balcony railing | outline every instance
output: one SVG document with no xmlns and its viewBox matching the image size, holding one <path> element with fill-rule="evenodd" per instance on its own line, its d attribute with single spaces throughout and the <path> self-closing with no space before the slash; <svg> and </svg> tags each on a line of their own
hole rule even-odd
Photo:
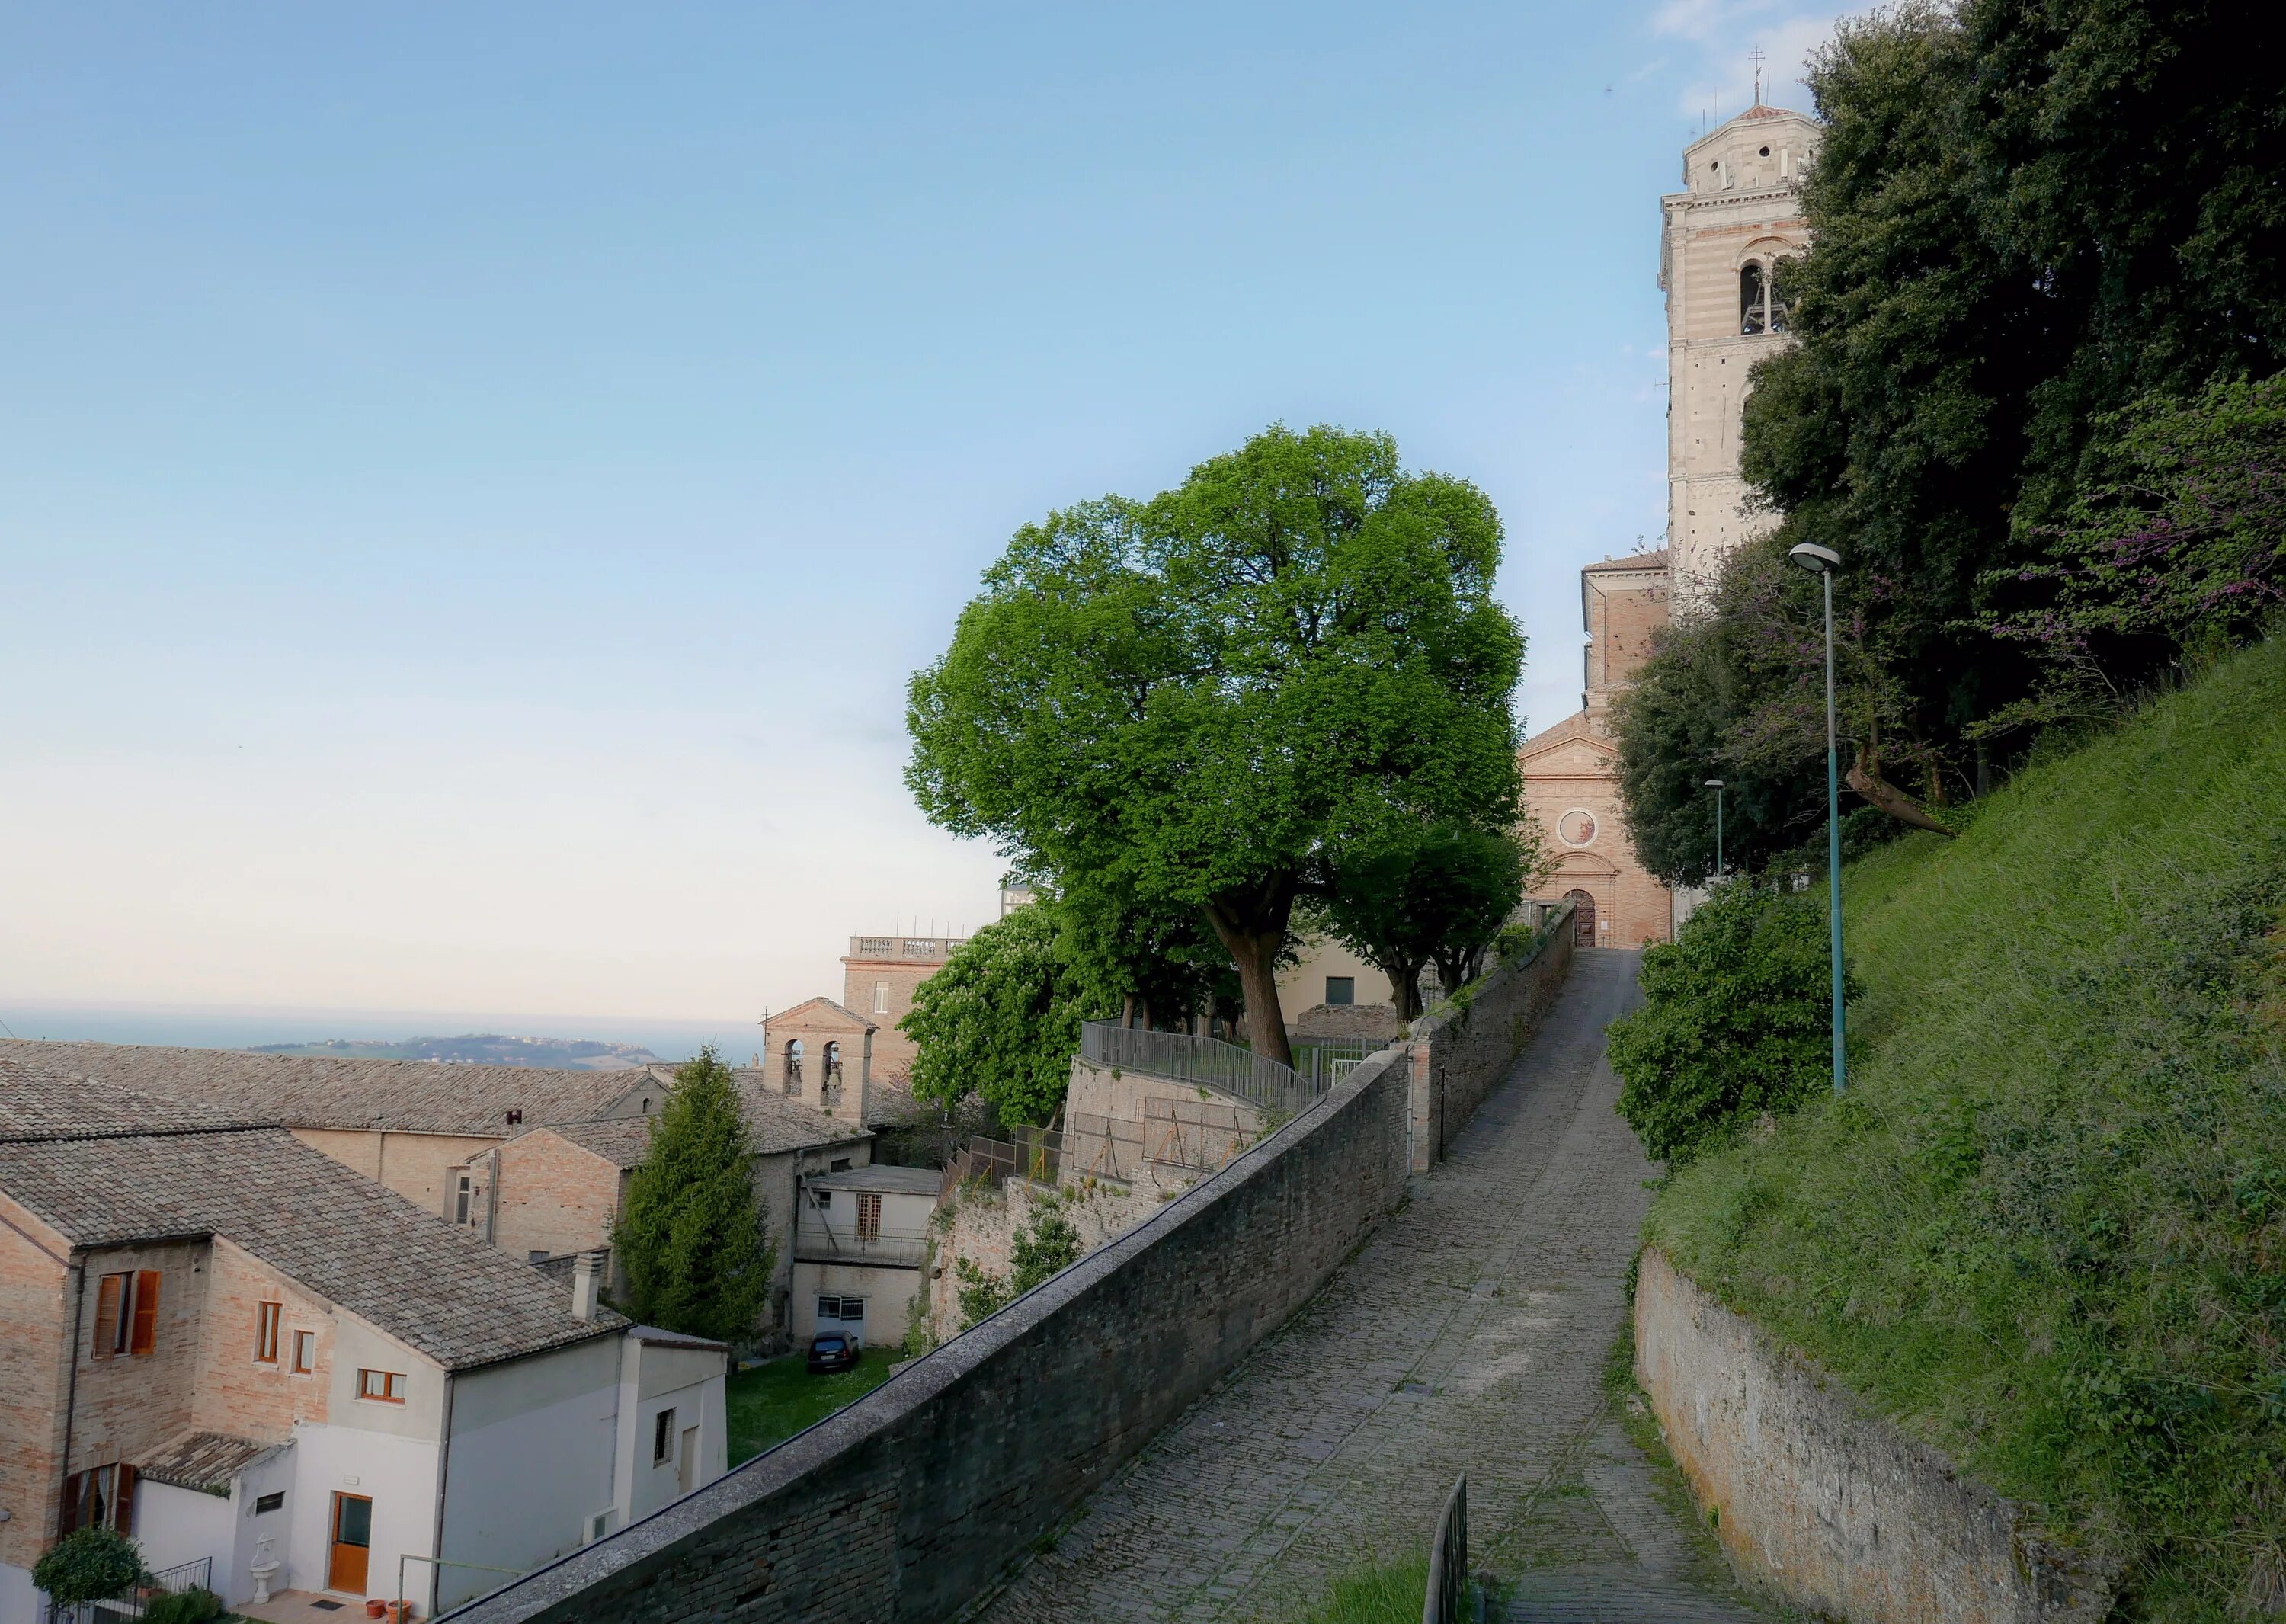
<svg viewBox="0 0 2286 1624">
<path fill-rule="evenodd" d="M 1235 1045 L 1209 1037 L 1127 1028 L 1115 1022 L 1086 1022 L 1082 1032 L 1082 1057 L 1095 1064 L 1220 1089 L 1281 1118 L 1298 1114 L 1322 1092 L 1327 1084 L 1301 1076 L 1292 1068 Z"/>
<path fill-rule="evenodd" d="M 796 1260 L 813 1263 L 918 1267 L 926 1259 L 928 1237 L 926 1232 L 883 1232 L 867 1236 L 804 1222 L 796 1228 L 794 1246 Z"/>
<path fill-rule="evenodd" d="M 113 1597 L 62 1607 L 48 1604 L 42 1612 L 46 1624 L 106 1624 L 110 1620 L 140 1619 L 149 1605 L 164 1595 L 177 1594 L 193 1589 L 210 1589 L 210 1557 L 200 1557 L 191 1562 L 146 1574 L 138 1583 Z"/>
<path fill-rule="evenodd" d="M 921 962 L 942 962 L 965 943 L 966 938 L 936 935 L 929 936 L 852 936 L 849 940 L 849 958 L 863 960 L 905 960 Z"/>
</svg>

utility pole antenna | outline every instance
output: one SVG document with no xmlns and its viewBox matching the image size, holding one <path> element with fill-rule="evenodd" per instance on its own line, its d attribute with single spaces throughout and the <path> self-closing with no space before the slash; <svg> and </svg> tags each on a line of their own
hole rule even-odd
<svg viewBox="0 0 2286 1624">
<path fill-rule="evenodd" d="M 1762 65 L 1766 59 L 1763 51 L 1758 45 L 1749 50 L 1747 54 L 1754 66 L 1754 105 L 1758 106 L 1762 105 Z"/>
</svg>

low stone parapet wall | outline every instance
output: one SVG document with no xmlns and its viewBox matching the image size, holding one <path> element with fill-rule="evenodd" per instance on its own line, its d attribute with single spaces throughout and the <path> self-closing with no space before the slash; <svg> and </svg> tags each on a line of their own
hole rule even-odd
<svg viewBox="0 0 2286 1624">
<path fill-rule="evenodd" d="M 1369 1059 L 1306 1111 L 1138 1226 L 908 1368 L 856 1404 L 673 1506 L 452 1615 L 468 1624 L 721 1619 L 932 1624 L 955 1616 L 1320 1287 L 1404 1195 L 1409 1076 L 1398 1052 Z"/>
<path fill-rule="evenodd" d="M 1962 1478 L 1943 1456 L 1867 1411 L 1846 1389 L 1700 1289 L 1655 1250 L 1642 1255 L 1636 1299 L 1636 1375 L 1681 1470 L 1741 1576 L 1797 1606 L 1857 1624 L 2059 1624 L 2067 1620 L 2095 1624 L 2109 1612 L 2112 1584 L 2102 1573 L 2040 1537 L 2022 1508 Z"/>
<path fill-rule="evenodd" d="M 1550 915 L 1531 957 L 1500 966 L 1465 990 L 1466 1001 L 1449 1003 L 1428 1013 L 1415 1023 L 1410 1045 L 1412 1171 L 1425 1172 L 1439 1161 L 1488 1095 L 1502 1082 L 1560 990 L 1573 958 L 1572 910 L 1568 904 Z"/>
</svg>

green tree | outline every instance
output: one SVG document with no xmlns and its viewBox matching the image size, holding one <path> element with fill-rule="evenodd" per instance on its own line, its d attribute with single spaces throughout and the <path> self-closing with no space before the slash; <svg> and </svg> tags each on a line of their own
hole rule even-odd
<svg viewBox="0 0 2286 1624">
<path fill-rule="evenodd" d="M 1830 966 L 1826 917 L 1817 899 L 1733 881 L 1720 887 L 1689 918 L 1675 941 L 1646 949 L 1642 971 L 1644 1005 L 1610 1026 L 1606 1045 L 1612 1064 L 1623 1081 L 1619 1109 L 1655 1159 L 1683 1162 L 1762 1114 L 1786 1111 L 1830 1084 Z M 1860 990 L 1853 976 L 1844 983 L 1847 997 Z"/>
<path fill-rule="evenodd" d="M 1116 994 L 1082 983 L 1067 954 L 1062 919 L 1052 899 L 1043 898 L 977 930 L 916 992 L 912 1007 L 899 1027 L 917 1045 L 909 1084 L 918 1098 L 950 1103 L 975 1093 L 1009 1123 L 1045 1122 L 1062 1101 L 1084 1019 L 1108 1019 L 1120 1013 Z"/>
<path fill-rule="evenodd" d="M 1433 961 L 1446 987 L 1455 988 L 1472 979 L 1493 940 L 1521 900 L 1526 872 L 1541 866 L 1539 831 L 1527 824 L 1520 834 L 1451 824 L 1407 830 L 1334 863 L 1323 892 L 1311 904 L 1311 913 L 1336 936 L 1391 979 L 1399 1019 L 1410 1021 L 1423 1013 L 1418 976 Z"/>
<path fill-rule="evenodd" d="M 1027 1291 L 1069 1266 L 1083 1254 L 1077 1229 L 1066 1216 L 1051 1206 L 1036 1207 L 1029 1221 L 1011 1237 L 1011 1275 L 1005 1277 L 984 1271 L 966 1257 L 958 1260 L 957 1269 L 965 1330 Z"/>
<path fill-rule="evenodd" d="M 65 1535 L 39 1557 L 33 1566 L 32 1581 L 58 1609 L 126 1595 L 145 1573 L 138 1545 L 127 1535 L 106 1526 L 83 1527 Z"/>
<path fill-rule="evenodd" d="M 1197 908 L 1230 955 L 1241 981 L 1253 1044 L 1274 1059 L 1290 1059 L 1274 978 L 1298 897 L 1322 879 L 1323 854 L 1423 820 L 1512 825 L 1519 788 L 1510 705 L 1524 641 L 1491 592 L 1502 540 L 1498 516 L 1483 493 L 1459 479 L 1404 471 L 1388 436 L 1277 427 L 1194 469 L 1182 485 L 1147 503 L 1112 497 L 1060 511 L 1019 531 L 961 617 L 951 648 L 910 687 L 908 784 L 931 819 L 963 835 L 988 835 L 1028 865 L 1076 876 L 1141 906 Z"/>
<path fill-rule="evenodd" d="M 631 1311 L 641 1320 L 691 1335 L 736 1341 L 752 1336 L 766 1311 L 775 1262 L 762 1199 L 755 1186 L 754 1153 L 732 1073 L 711 1044 L 678 1069 L 660 1113 L 653 1121 L 647 1156 L 632 1176 L 624 1212 L 613 1226 L 613 1243 L 627 1278 Z"/>
</svg>

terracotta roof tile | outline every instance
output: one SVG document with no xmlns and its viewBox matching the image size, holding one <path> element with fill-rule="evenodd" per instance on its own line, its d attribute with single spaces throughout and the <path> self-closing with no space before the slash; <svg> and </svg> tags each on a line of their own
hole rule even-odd
<svg viewBox="0 0 2286 1624">
<path fill-rule="evenodd" d="M 189 1431 L 179 1436 L 136 1467 L 138 1477 L 217 1496 L 227 1496 L 230 1483 L 247 1465 L 281 1446 L 209 1431 Z"/>
<path fill-rule="evenodd" d="M 82 1075 L 64 1066 L 28 1061 L 0 1055 L 0 1141 L 213 1130 L 223 1127 L 275 1123 L 277 1117 L 225 1110 L 208 1104 L 160 1096 L 106 1079 Z"/>
</svg>

